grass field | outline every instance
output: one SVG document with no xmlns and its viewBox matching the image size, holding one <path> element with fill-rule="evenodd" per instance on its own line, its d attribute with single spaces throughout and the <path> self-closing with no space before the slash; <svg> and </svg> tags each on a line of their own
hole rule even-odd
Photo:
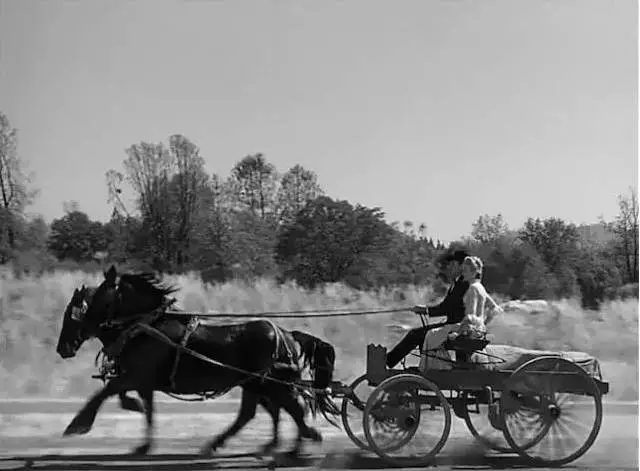
<svg viewBox="0 0 640 471">
<path fill-rule="evenodd" d="M 82 284 L 99 284 L 102 274 L 62 271 L 40 277 L 15 278 L 7 272 L 0 271 L 0 397 L 45 396 L 59 397 L 84 396 L 94 390 L 101 384 L 89 377 L 95 371 L 93 362 L 100 345 L 96 340 L 86 343 L 75 359 L 63 360 L 54 352 L 64 309 L 74 289 Z M 638 400 L 638 300 L 608 303 L 598 312 L 583 311 L 575 301 L 567 300 L 556 303 L 552 312 L 533 315 L 516 312 L 497 317 L 489 326 L 495 342 L 530 348 L 586 351 L 600 360 L 606 380 L 611 382 L 611 399 Z M 176 276 L 167 278 L 181 288 L 176 295 L 182 307 L 188 311 L 253 312 L 280 310 L 305 310 L 346 307 L 355 310 L 372 308 L 409 306 L 430 300 L 431 292 L 428 288 L 414 288 L 401 291 L 391 290 L 374 293 L 357 292 L 342 285 L 333 285 L 321 291 L 305 291 L 293 285 L 277 286 L 266 280 L 250 286 L 234 283 L 217 286 L 204 285 L 196 276 Z M 306 330 L 331 342 L 337 349 L 337 379 L 349 381 L 364 372 L 366 345 L 371 342 L 393 345 L 400 337 L 390 331 L 387 324 L 419 322 L 410 312 L 331 319 L 294 319 L 280 322 L 283 326 Z"/>
</svg>

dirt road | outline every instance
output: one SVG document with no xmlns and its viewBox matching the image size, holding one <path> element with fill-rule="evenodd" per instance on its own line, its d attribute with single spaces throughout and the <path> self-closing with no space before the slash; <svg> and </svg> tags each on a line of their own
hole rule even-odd
<svg viewBox="0 0 640 471">
<path fill-rule="evenodd" d="M 44 403 L 0 402 L 0 469 L 30 469 L 79 471 L 99 469 L 140 471 L 159 470 L 206 471 L 216 469 L 245 469 L 263 467 L 264 463 L 249 455 L 269 439 L 271 425 L 267 416 L 260 412 L 241 434 L 229 442 L 215 460 L 200 460 L 196 454 L 200 446 L 210 437 L 219 432 L 231 422 L 238 405 L 221 400 L 207 403 L 160 403 L 156 430 L 158 441 L 153 455 L 142 460 L 126 455 L 142 439 L 143 419 L 139 414 L 121 411 L 113 400 L 100 412 L 93 430 L 84 437 L 62 438 L 61 433 L 81 404 L 77 402 L 50 402 Z M 637 406 L 623 405 L 607 405 L 599 439 L 585 456 L 563 469 L 599 470 L 608 469 L 638 469 L 638 427 Z M 321 418 L 316 424 L 324 434 L 325 442 L 321 445 L 306 444 L 307 457 L 300 462 L 290 463 L 279 460 L 279 467 L 291 470 L 313 467 L 320 469 L 383 469 L 388 467 L 373 454 L 359 452 L 341 430 L 333 428 Z M 522 461 L 517 456 L 493 455 L 480 452 L 462 421 L 455 418 L 451 435 L 437 462 L 437 470 L 517 468 L 525 471 Z M 287 450 L 294 435 L 294 426 L 286 416 L 281 432 L 283 439 L 282 449 Z"/>
</svg>

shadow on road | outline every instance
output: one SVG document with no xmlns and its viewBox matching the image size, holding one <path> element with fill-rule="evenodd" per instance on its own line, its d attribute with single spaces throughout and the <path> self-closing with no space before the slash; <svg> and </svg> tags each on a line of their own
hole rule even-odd
<svg viewBox="0 0 640 471">
<path fill-rule="evenodd" d="M 87 471 L 91 470 L 128 471 L 168 471 L 178 469 L 182 471 L 208 471 L 214 469 L 247 469 L 267 467 L 268 463 L 252 454 L 222 454 L 213 459 L 204 459 L 194 454 L 156 454 L 140 458 L 127 454 L 106 455 L 102 454 L 80 454 L 72 455 L 19 456 L 0 458 L 0 469 L 20 470 L 34 468 L 47 471 Z M 275 464 L 277 468 L 299 468 L 314 467 L 324 469 L 353 469 L 366 470 L 389 469 L 389 465 L 377 457 L 356 452 L 329 454 L 323 457 L 317 456 L 305 456 L 295 460 L 291 460 L 283 455 L 276 455 Z M 525 469 L 531 466 L 518 457 L 501 455 L 497 456 L 446 456 L 435 460 L 434 466 L 446 466 L 456 470 L 511 469 Z"/>
</svg>

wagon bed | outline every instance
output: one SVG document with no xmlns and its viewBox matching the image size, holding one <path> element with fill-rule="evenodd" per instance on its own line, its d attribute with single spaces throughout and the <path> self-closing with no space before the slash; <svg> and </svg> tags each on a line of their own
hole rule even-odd
<svg viewBox="0 0 640 471">
<path fill-rule="evenodd" d="M 354 381 L 344 395 L 342 413 L 346 432 L 357 445 L 366 450 L 373 451 L 390 464 L 399 466 L 428 465 L 446 443 L 451 427 L 451 411 L 465 421 L 472 434 L 486 447 L 497 451 L 517 453 L 532 465 L 559 466 L 575 460 L 588 451 L 598 435 L 602 419 L 602 396 L 609 392 L 609 384 L 603 381 L 599 361 L 585 352 L 532 350 L 506 345 L 493 345 L 487 340 L 456 339 L 444 345 L 455 357 L 450 369 L 421 370 L 417 367 L 386 368 L 387 347 L 371 344 L 367 346 L 366 373 Z M 415 443 L 419 430 L 423 426 L 431 429 L 440 427 L 432 443 Z M 578 424 L 571 415 L 574 411 L 593 415 L 587 424 Z M 374 389 L 367 396 L 359 397 L 355 390 L 365 384 Z M 354 432 L 359 413 L 361 418 L 364 437 Z M 490 431 L 482 431 L 475 422 L 484 418 Z M 573 440 L 574 431 L 581 431 L 585 437 Z"/>
</svg>

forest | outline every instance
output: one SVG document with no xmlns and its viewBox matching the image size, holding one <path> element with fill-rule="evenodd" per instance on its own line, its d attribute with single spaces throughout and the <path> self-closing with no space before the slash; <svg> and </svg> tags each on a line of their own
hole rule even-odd
<svg viewBox="0 0 640 471">
<path fill-rule="evenodd" d="M 124 151 L 122 165 L 105 173 L 105 194 L 112 211 L 109 221 L 94 220 L 82 210 L 81 201 L 66 202 L 64 216 L 47 223 L 42 216 L 28 216 L 28 208 L 38 195 L 37 178 L 30 174 L 19 152 L 18 131 L 0 111 L 0 264 L 10 267 L 15 275 L 37 275 L 57 269 L 80 269 L 94 273 L 113 263 L 121 270 L 148 270 L 168 274 L 195 273 L 204 281 L 212 284 L 269 278 L 281 283 L 291 281 L 306 289 L 339 282 L 359 291 L 392 287 L 429 286 L 441 293 L 448 284 L 441 273 L 443 254 L 462 246 L 483 259 L 485 266 L 483 281 L 488 290 L 507 299 L 550 299 L 579 298 L 584 308 L 596 309 L 606 300 L 638 297 L 638 209 L 636 188 L 631 188 L 617 196 L 619 212 L 615 219 L 582 226 L 557 218 L 528 217 L 522 227 L 510 228 L 500 215 L 483 214 L 470 223 L 470 235 L 446 245 L 427 236 L 428 222 L 387 222 L 383 208 L 362 206 L 326 195 L 314 170 L 297 165 L 285 170 L 276 168 L 263 153 L 251 154 L 239 159 L 227 176 L 208 173 L 198 145 L 180 133 L 169 136 L 166 142 L 134 142 Z M 122 196 L 125 186 L 135 195 L 134 203 L 127 206 Z"/>
</svg>

